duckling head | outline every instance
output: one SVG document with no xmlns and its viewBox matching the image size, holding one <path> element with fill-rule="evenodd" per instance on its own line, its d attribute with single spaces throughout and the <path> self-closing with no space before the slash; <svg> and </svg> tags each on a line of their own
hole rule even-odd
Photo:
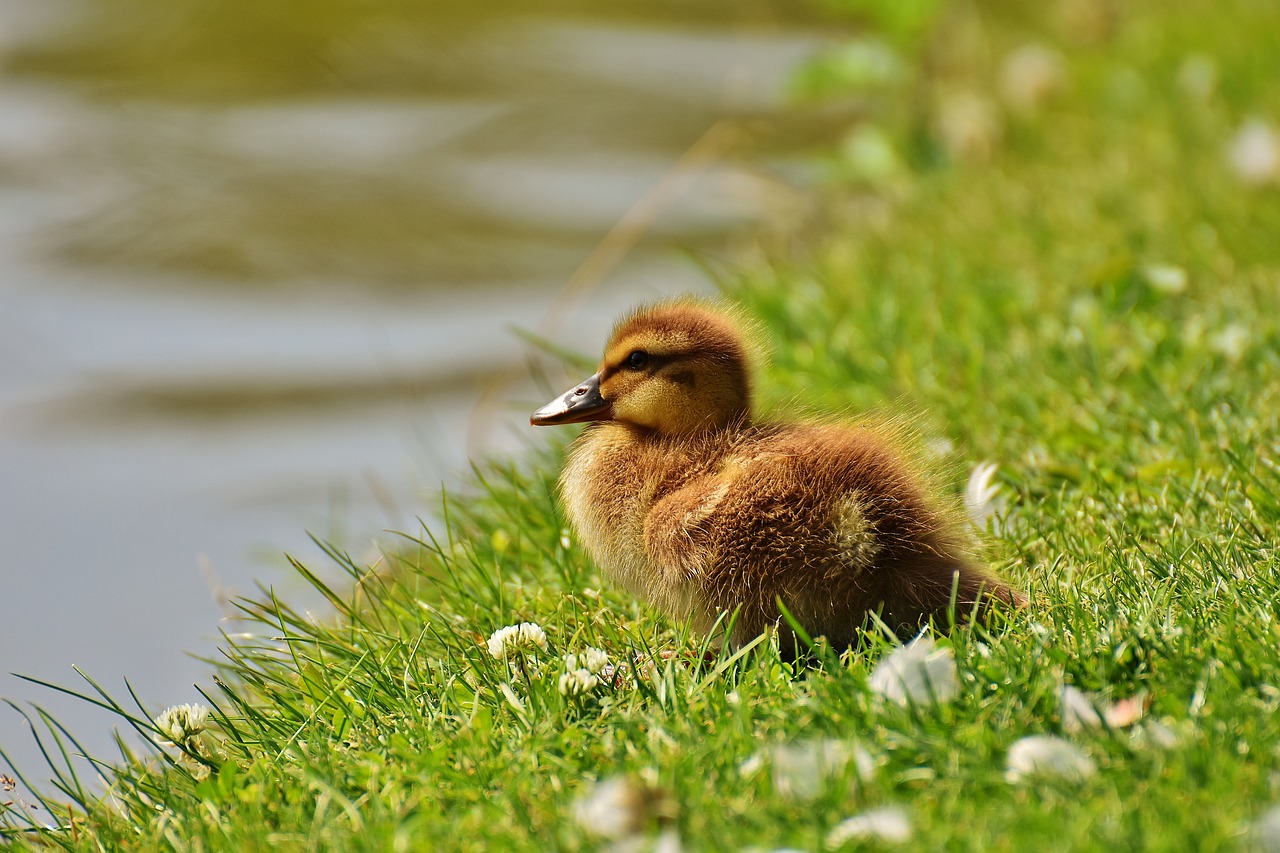
<svg viewBox="0 0 1280 853">
<path fill-rule="evenodd" d="M 687 436 L 748 421 L 750 413 L 750 353 L 744 333 L 733 319 L 706 305 L 689 299 L 642 308 L 621 320 L 613 331 L 596 374 L 531 414 L 532 425 L 551 425 L 607 420 L 617 421 L 670 436 Z"/>
</svg>

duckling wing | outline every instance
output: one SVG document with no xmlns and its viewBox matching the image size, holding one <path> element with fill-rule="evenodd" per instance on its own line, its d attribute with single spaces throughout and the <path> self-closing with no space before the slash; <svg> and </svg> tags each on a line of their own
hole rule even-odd
<svg viewBox="0 0 1280 853">
<path fill-rule="evenodd" d="M 726 456 L 715 471 L 693 478 L 656 501 L 644 521 L 644 546 L 651 564 L 673 593 L 678 585 L 687 607 L 711 620 L 721 611 L 739 610 L 738 636 L 753 636 L 780 618 L 776 603 L 780 599 L 812 636 L 825 635 L 835 643 L 850 642 L 871 611 L 879 611 L 892 626 L 908 626 L 946 612 L 955 593 L 958 613 L 993 594 L 1009 600 L 1008 589 L 965 557 L 962 539 L 909 468 L 875 437 L 855 430 L 799 427 L 771 434 Z"/>
<path fill-rule="evenodd" d="M 710 622 L 720 612 L 740 609 L 739 624 L 744 631 L 756 633 L 777 618 L 776 597 L 789 603 L 802 601 L 828 596 L 832 572 L 848 576 L 843 580 L 856 582 L 859 567 L 840 564 L 830 522 L 836 497 L 809 481 L 804 460 L 786 449 L 747 447 L 743 452 L 730 455 L 712 472 L 689 479 L 654 503 L 644 522 L 644 547 L 661 585 L 671 591 L 654 597 L 656 605 L 680 588 L 693 613 Z"/>
</svg>

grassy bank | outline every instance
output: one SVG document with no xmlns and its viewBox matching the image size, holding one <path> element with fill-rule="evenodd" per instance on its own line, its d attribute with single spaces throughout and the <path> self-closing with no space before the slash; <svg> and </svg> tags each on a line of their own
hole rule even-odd
<svg viewBox="0 0 1280 853">
<path fill-rule="evenodd" d="M 774 412 L 798 398 L 822 411 L 888 408 L 912 413 L 939 466 L 964 473 L 986 459 L 998 465 L 986 536 L 993 565 L 1033 592 L 1029 611 L 998 632 L 958 631 L 936 654 L 955 663 L 957 689 L 901 705 L 885 697 L 874 674 L 890 652 L 883 638 L 798 678 L 769 647 L 695 666 L 703 645 L 603 583 L 565 527 L 554 497 L 558 451 L 485 472 L 435 533 L 414 532 L 402 553 L 369 568 L 333 553 L 352 583 L 335 589 L 301 566 L 340 616 L 320 621 L 270 597 L 246 604 L 243 631 L 229 637 L 210 716 L 150 722 L 162 710 L 120 705 L 156 748 L 114 767 L 107 797 L 86 794 L 68 771 L 61 792 L 10 791 L 0 821 L 57 827 L 11 839 L 81 849 L 592 849 L 605 843 L 721 850 L 885 846 L 907 835 L 918 849 L 1235 849 L 1252 845 L 1280 797 L 1280 583 L 1274 537 L 1279 516 L 1280 165 L 1265 171 L 1266 131 L 1252 116 L 1280 123 L 1280 9 L 1267 2 L 1110 4 L 1077 0 L 1032 21 L 1000 6 L 942 8 L 928 36 L 903 35 L 905 71 L 873 81 L 867 117 L 828 163 L 833 178 L 803 249 L 761 254 L 722 274 L 726 296 L 746 306 L 769 336 L 774 358 L 760 390 Z M 831 98 L 853 84 L 834 64 L 813 72 L 810 89 Z M 542 626 L 502 659 L 495 630 L 527 622 Z M 1058 737 L 1036 772 L 1025 772 L 1023 738 Z M 56 769 L 77 747 L 54 723 L 43 736 Z M 586 649 L 603 650 L 613 668 L 583 676 Z"/>
</svg>

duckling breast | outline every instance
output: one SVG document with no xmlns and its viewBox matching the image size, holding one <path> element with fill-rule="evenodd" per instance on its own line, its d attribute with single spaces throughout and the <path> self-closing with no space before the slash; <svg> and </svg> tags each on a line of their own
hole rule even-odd
<svg viewBox="0 0 1280 853">
<path fill-rule="evenodd" d="M 695 567 L 711 555 L 700 550 L 696 533 L 700 521 L 711 515 L 730 486 L 705 483 L 705 477 L 715 466 L 714 453 L 700 452 L 688 443 L 663 442 L 642 430 L 612 421 L 588 426 L 572 449 L 561 477 L 561 491 L 568 518 L 591 557 L 612 580 L 676 618 L 685 618 L 693 612 Z M 678 546 L 666 547 L 649 540 L 656 529 L 665 532 L 668 528 L 681 537 Z"/>
</svg>

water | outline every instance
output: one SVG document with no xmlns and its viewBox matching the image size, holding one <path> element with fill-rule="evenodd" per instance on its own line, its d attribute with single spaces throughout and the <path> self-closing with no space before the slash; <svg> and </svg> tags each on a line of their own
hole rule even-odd
<svg viewBox="0 0 1280 853">
<path fill-rule="evenodd" d="M 367 555 L 388 529 L 414 530 L 471 455 L 511 453 L 533 440 L 526 415 L 547 391 L 528 380 L 527 351 L 510 329 L 541 328 L 564 346 L 595 354 L 615 314 L 638 300 L 710 287 L 679 248 L 722 251 L 729 237 L 796 202 L 796 191 L 773 173 L 739 164 L 740 137 L 706 132 L 724 118 L 755 122 L 776 148 L 786 126 L 802 138 L 810 120 L 784 103 L 787 72 L 820 45 L 824 36 L 762 5 L 739 20 L 712 6 L 628 5 L 625 20 L 563 7 L 536 13 L 497 6 L 482 21 L 453 13 L 371 21 L 329 2 L 330 32 L 298 34 L 297 55 L 309 58 L 307 39 L 324 37 L 331 74 L 270 64 L 267 52 L 221 57 L 219 33 L 201 31 L 178 11 L 157 25 L 129 0 L 85 4 L 0 0 L 0 225 L 0 644 L 0 695 L 48 706 L 97 754 L 110 754 L 110 716 L 6 674 L 19 672 L 74 686 L 74 663 L 114 690 L 127 678 L 154 708 L 199 699 L 192 685 L 210 670 L 190 655 L 213 656 L 228 597 L 262 583 L 295 600 L 308 600 L 280 557 L 286 551 L 324 570 L 308 532 Z M 38 779 L 41 765 L 19 715 L 0 712 L 0 746 Z M 186 48 L 147 53 L 130 49 L 150 26 Z M 98 38 L 75 27 L 97 7 L 122 19 Z M 619 220 L 633 224 L 612 241 L 600 242 Z M 553 385 L 576 378 L 552 368 Z M 558 302 L 571 281 L 579 298 Z"/>
</svg>

